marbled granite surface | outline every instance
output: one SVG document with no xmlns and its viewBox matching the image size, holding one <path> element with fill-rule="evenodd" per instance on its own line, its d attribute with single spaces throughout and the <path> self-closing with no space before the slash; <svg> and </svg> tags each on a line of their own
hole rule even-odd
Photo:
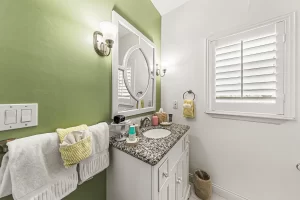
<svg viewBox="0 0 300 200">
<path fill-rule="evenodd" d="M 116 141 L 114 136 L 110 138 L 110 145 L 132 156 L 149 164 L 153 166 L 157 164 L 181 138 L 189 129 L 190 127 L 186 125 L 173 124 L 170 126 L 152 126 L 141 129 L 142 132 L 139 136 L 139 143 L 135 146 L 130 146 L 126 145 L 126 141 L 119 141 L 121 142 Z M 151 129 L 166 129 L 171 131 L 170 135 L 164 138 L 156 139 L 151 139 L 144 136 L 143 133 Z"/>
</svg>

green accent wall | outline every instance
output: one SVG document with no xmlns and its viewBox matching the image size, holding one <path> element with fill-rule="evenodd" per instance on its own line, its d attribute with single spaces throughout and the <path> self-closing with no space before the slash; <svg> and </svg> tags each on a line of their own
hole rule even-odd
<svg viewBox="0 0 300 200">
<path fill-rule="evenodd" d="M 115 10 L 130 22 L 156 44 L 158 60 L 160 60 L 161 30 L 161 16 L 149 0 L 0 0 L 0 104 L 27 103 L 39 103 L 39 123 L 37 127 L 0 132 L 0 140 L 8 138 L 19 138 L 41 133 L 52 132 L 59 127 L 68 127 L 83 124 L 91 125 L 103 121 L 110 121 L 111 111 L 111 57 L 100 57 L 94 51 L 92 41 L 93 32 L 98 30 L 98 24 L 102 21 L 111 21 L 111 11 Z M 79 200 L 83 199 L 94 200 L 106 200 L 106 173 L 103 172 L 81 186 L 65 199 L 70 200 Z M 160 79 L 157 79 L 157 108 L 160 108 Z M 2 200 L 11 200 L 11 197 L 7 197 Z"/>
</svg>

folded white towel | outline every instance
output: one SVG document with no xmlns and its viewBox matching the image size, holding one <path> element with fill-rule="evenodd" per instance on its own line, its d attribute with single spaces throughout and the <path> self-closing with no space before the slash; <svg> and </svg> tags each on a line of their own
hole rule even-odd
<svg viewBox="0 0 300 200">
<path fill-rule="evenodd" d="M 95 175 L 101 172 L 109 166 L 109 150 L 108 152 L 109 144 L 109 128 L 107 124 L 108 123 L 100 123 L 89 127 L 89 131 L 92 133 L 92 155 L 88 158 L 84 160 L 79 163 L 79 184 L 81 184 L 86 181 L 93 177 Z"/>
<path fill-rule="evenodd" d="M 59 151 L 59 139 L 57 133 L 49 133 L 45 134 L 42 134 L 16 140 L 8 143 L 9 152 L 5 156 L 0 169 L 0 197 L 4 197 L 12 193 L 14 200 L 59 200 L 65 197 L 77 188 L 78 180 L 78 175 L 76 169 L 76 165 L 66 169 L 63 164 Z"/>
</svg>

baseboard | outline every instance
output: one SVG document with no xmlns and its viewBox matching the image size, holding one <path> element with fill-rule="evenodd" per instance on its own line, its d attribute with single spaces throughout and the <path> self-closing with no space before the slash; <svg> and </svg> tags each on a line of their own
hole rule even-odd
<svg viewBox="0 0 300 200">
<path fill-rule="evenodd" d="M 218 195 L 226 199 L 227 200 L 250 200 L 246 198 L 231 191 L 225 189 L 220 186 L 216 185 L 217 184 L 212 184 L 213 188 L 213 192 Z M 191 172 L 189 175 L 189 179 L 191 184 L 193 183 L 193 175 Z"/>
<path fill-rule="evenodd" d="M 191 173 L 189 173 L 189 182 L 192 183 L 193 183 L 193 174 Z"/>
<path fill-rule="evenodd" d="M 213 192 L 218 195 L 226 199 L 227 200 L 250 200 L 248 199 L 228 190 L 225 189 L 215 184 L 213 184 Z"/>
</svg>

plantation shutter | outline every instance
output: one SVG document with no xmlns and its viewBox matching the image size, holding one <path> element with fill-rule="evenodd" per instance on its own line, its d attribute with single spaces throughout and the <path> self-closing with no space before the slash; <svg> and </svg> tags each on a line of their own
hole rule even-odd
<svg viewBox="0 0 300 200">
<path fill-rule="evenodd" d="M 283 104 L 284 100 L 283 85 L 283 80 L 285 37 L 285 22 L 279 22 L 238 33 L 212 42 L 212 55 L 211 59 L 214 66 L 214 96 L 215 100 L 214 107 L 219 110 L 254 112 L 263 112 L 277 114 L 283 114 Z"/>
<path fill-rule="evenodd" d="M 123 73 L 122 71 L 118 71 L 118 97 L 121 98 L 130 99 L 130 95 L 125 84 L 124 77 L 123 78 Z M 129 85 L 131 85 L 131 71 L 127 70 L 126 69 L 127 73 L 127 77 Z"/>
</svg>

